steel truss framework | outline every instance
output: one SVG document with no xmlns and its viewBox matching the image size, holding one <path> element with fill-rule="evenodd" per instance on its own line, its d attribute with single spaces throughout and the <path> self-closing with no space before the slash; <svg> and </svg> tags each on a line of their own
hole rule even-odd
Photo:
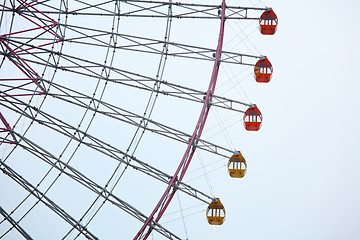
<svg viewBox="0 0 360 240">
<path fill-rule="evenodd" d="M 20 233 L 24 238 L 28 240 L 32 240 L 32 239 L 28 233 L 11 217 L 1 206 L 0 209 L 0 214 L 5 218 L 3 219 L 9 221 L 11 225 L 13 225 L 16 230 L 20 232 Z"/>
<path fill-rule="evenodd" d="M 20 175 L 6 163 L 15 149 L 20 148 L 31 154 L 54 169 L 93 192 L 101 199 L 110 203 L 142 222 L 143 226 L 134 239 L 146 239 L 153 230 L 170 239 L 181 239 L 158 223 L 176 192 L 179 190 L 205 203 L 209 203 L 214 198 L 181 181 L 197 148 L 225 158 L 232 155 L 234 151 L 200 138 L 211 106 L 243 113 L 251 104 L 213 94 L 215 87 L 220 64 L 237 64 L 254 66 L 256 60 L 262 57 L 222 50 L 225 20 L 237 19 L 258 20 L 260 12 L 267 8 L 251 8 L 226 5 L 224 0 L 221 5 L 189 4 L 190 3 L 133 0 L 107 1 L 93 4 L 77 1 L 81 5 L 72 9 L 70 4 L 65 0 L 60 1 L 59 6 L 55 6 L 51 1 L 3 0 L 1 16 L 3 20 L 7 13 L 13 16 L 7 33 L 0 33 L 0 44 L 1 66 L 8 62 L 17 68 L 23 77 L 0 77 L 0 125 L 0 145 L 12 145 L 13 149 L 0 163 L 0 168 L 3 174 L 9 177 L 54 212 L 73 228 L 64 238 L 73 230 L 89 239 L 97 239 L 80 220 L 76 219 L 47 197 L 46 192 L 42 192 Z M 149 217 L 111 192 L 113 189 L 98 184 L 76 169 L 68 162 L 62 160 L 29 138 L 25 137 L 27 130 L 20 132 L 15 130 L 19 119 L 27 119 L 33 124 L 57 133 L 81 145 L 93 150 L 126 166 L 124 171 L 129 167 L 164 183 L 168 186 L 162 197 Z M 104 85 L 111 83 L 152 93 L 143 116 L 102 99 L 103 95 L 95 92 L 92 96 L 53 80 L 58 71 L 92 79 Z M 183 143 L 187 148 L 176 172 L 172 176 L 135 157 L 135 152 L 145 131 L 150 132 Z M 193 135 L 151 119 L 152 111 L 159 94 L 204 104 Z M 206 92 L 164 80 L 162 76 L 168 56 L 172 57 L 215 62 L 208 90 Z M 169 41 L 172 19 L 220 19 L 220 31 L 217 49 L 213 49 Z M 88 133 L 88 129 L 96 114 L 133 126 L 137 129 L 127 150 L 122 150 L 99 138 Z M 156 78 L 120 68 L 113 64 L 115 51 L 128 51 L 161 56 Z M 168 19 L 164 39 L 157 39 L 136 35 L 119 33 L 119 21 L 123 17 Z M 87 127 L 75 126 L 43 110 L 42 105 L 47 97 L 84 109 L 85 114 L 92 114 L 92 119 Z M 83 58 L 75 54 L 61 51 L 66 43 L 103 49 L 107 56 L 103 62 Z M 113 26 L 111 31 L 88 26 L 70 24 L 67 20 L 69 16 L 111 17 Z M 0 212 L 9 223 L 26 239 L 32 239 L 20 226 L 19 221 L 14 219 L 1 207 Z M 28 23 L 24 29 L 15 29 L 15 15 Z M 20 118 L 14 122 L 8 122 L 6 113 L 16 114 Z M 42 102 L 36 106 L 34 99 L 41 97 Z M 109 183 L 121 180 L 110 177 Z M 51 72 L 50 77 L 46 77 L 46 72 Z"/>
<path fill-rule="evenodd" d="M 219 19 L 221 14 L 221 5 L 188 3 L 174 2 L 170 1 L 168 2 L 140 0 L 120 0 L 115 1 L 124 4 L 129 10 L 115 12 L 115 14 L 104 6 L 113 1 L 106 1 L 96 4 L 84 3 L 84 6 L 76 9 L 69 9 L 65 7 L 64 9 L 57 9 L 53 7 L 47 10 L 40 11 L 45 14 L 62 14 L 71 15 L 112 16 L 137 17 L 164 18 L 174 18 L 179 19 L 183 18 L 200 19 Z M 226 6 L 226 19 L 236 19 L 259 20 L 259 11 L 263 11 L 267 9 L 265 8 L 230 6 Z M 13 12 L 15 10 L 7 6 L 3 6 L 5 11 Z M 29 10 L 24 8 L 23 13 L 32 12 Z M 35 6 L 41 4 L 43 2 L 40 2 L 33 4 Z M 168 9 L 170 8 L 174 9 L 169 13 Z M 45 6 L 47 1 L 43 1 Z"/>
</svg>

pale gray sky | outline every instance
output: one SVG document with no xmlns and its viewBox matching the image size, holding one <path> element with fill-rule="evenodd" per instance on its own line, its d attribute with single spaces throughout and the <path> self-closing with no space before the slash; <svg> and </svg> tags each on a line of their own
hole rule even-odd
<svg viewBox="0 0 360 240">
<path fill-rule="evenodd" d="M 251 75 L 251 67 L 222 64 L 215 93 L 242 101 L 250 101 L 258 105 L 264 117 L 263 126 L 258 132 L 246 132 L 242 125 L 242 114 L 212 108 L 204 133 L 204 137 L 227 148 L 241 151 L 248 162 L 248 170 L 244 179 L 230 179 L 225 165 L 228 160 L 206 153 L 196 154 L 184 181 L 206 193 L 220 198 L 226 209 L 227 217 L 223 226 L 211 226 L 206 222 L 205 211 L 207 206 L 182 194 L 176 195 L 160 224 L 183 238 L 196 239 L 274 239 L 279 240 L 292 239 L 325 240 L 340 239 L 355 240 L 360 239 L 360 154 L 358 150 L 360 144 L 359 77 L 356 73 L 356 62 L 360 52 L 358 26 L 358 11 L 360 4 L 357 0 L 332 1 L 231 0 L 228 5 L 272 7 L 279 19 L 278 31 L 272 36 L 262 36 L 257 29 L 257 21 L 245 22 L 227 21 L 225 27 L 224 50 L 268 56 L 274 68 L 273 78 L 269 84 L 257 84 Z M 165 185 L 145 175 L 131 169 L 126 171 L 114 193 L 146 214 L 150 213 L 165 189 Z M 185 145 L 147 132 L 135 156 L 172 175 L 185 150 Z M 107 202 L 88 228 L 101 239 L 132 239 L 142 224 L 138 221 Z M 160 95 L 151 118 L 190 134 L 196 123 L 201 105 Z M 199 61 L 169 58 L 164 73 L 165 80 L 206 91 L 213 63 Z M 170 41 L 215 48 L 217 43 L 219 21 L 173 20 Z M 47 195 L 65 210 L 79 220 L 96 196 L 74 181 L 62 176 Z M 60 239 L 70 229 L 69 225 L 40 203 L 20 224 L 35 239 Z M 101 154 L 82 146 L 76 153 L 70 164 L 98 183 L 105 185 L 117 163 Z M 125 151 L 135 129 L 97 114 L 89 133 Z M 35 186 L 49 168 L 47 164 L 18 148 L 6 162 Z M 114 66 L 150 76 L 155 77 L 159 56 L 121 51 L 115 54 Z M 105 93 L 104 100 L 121 107 L 139 112 L 143 111 L 148 95 L 139 90 L 124 90 L 116 85 L 109 84 Z M 120 32 L 133 33 L 146 37 L 163 39 L 165 24 L 163 20 L 149 19 L 135 21 L 131 18 L 120 21 Z M 53 131 L 34 124 L 27 135 L 58 157 L 69 139 L 59 136 Z M 0 206 L 9 212 L 25 197 L 27 192 L 2 173 L 0 177 Z M 85 111 L 48 97 L 42 109 L 76 126 Z M 76 89 L 83 89 L 90 95 L 95 87 L 97 81 L 65 72 L 58 72 L 54 81 Z M 73 53 L 77 56 L 102 63 L 106 53 L 102 48 L 81 46 L 67 43 L 64 47 L 63 53 Z M 18 220 L 35 201 L 31 198 L 14 213 L 13 217 Z M 68 24 L 86 25 L 90 18 L 83 18 L 71 16 Z M 64 161 L 69 159 L 77 144 L 71 142 L 69 151 L 62 156 Z M 14 230 L 2 239 L 21 239 L 20 235 Z M 94 27 L 111 24 L 111 19 L 92 23 Z M 0 236 L 11 226 L 5 222 L 0 225 Z M 46 185 L 58 175 L 54 170 L 47 178 Z M 1 113 L 12 119 L 10 111 L 1 107 Z M 10 150 L 2 146 L 1 159 Z M 30 121 L 25 121 L 17 127 L 22 130 Z M 164 239 L 155 233 L 149 239 Z M 88 114 L 84 121 L 89 122 L 93 114 Z M 222 1 L 204 1 L 213 4 Z M 46 186 L 38 188 L 44 192 Z"/>
</svg>

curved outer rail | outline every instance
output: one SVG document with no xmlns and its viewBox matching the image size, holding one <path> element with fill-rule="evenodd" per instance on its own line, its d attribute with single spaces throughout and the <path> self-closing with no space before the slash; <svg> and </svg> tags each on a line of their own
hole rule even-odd
<svg viewBox="0 0 360 240">
<path fill-rule="evenodd" d="M 152 230 L 152 223 L 155 222 L 157 223 L 160 219 L 171 201 L 177 189 L 178 185 L 178 181 L 182 180 L 187 170 L 193 156 L 195 152 L 198 140 L 201 136 L 208 114 L 210 109 L 212 98 L 215 88 L 217 80 L 219 69 L 224 35 L 225 11 L 225 0 L 223 0 L 221 7 L 221 22 L 218 43 L 213 70 L 209 86 L 201 113 L 200 114 L 199 119 L 196 126 L 187 148 L 181 161 L 175 173 L 160 200 L 150 215 L 147 219 L 142 227 L 134 238 L 134 240 L 141 239 L 146 239 L 150 234 Z M 157 217 L 154 219 L 155 213 L 158 213 Z"/>
</svg>

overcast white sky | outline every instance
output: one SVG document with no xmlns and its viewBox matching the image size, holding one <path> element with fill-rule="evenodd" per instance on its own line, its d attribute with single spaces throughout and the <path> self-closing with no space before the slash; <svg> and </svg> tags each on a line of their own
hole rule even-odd
<svg viewBox="0 0 360 240">
<path fill-rule="evenodd" d="M 227 5 L 259 6 L 263 7 L 262 3 L 273 8 L 279 19 L 278 30 L 274 36 L 261 36 L 256 29 L 256 23 L 249 26 L 251 33 L 246 40 L 248 48 L 244 48 L 246 53 L 267 55 L 275 68 L 273 78 L 269 84 L 256 84 L 252 77 L 232 79 L 233 84 L 241 86 L 230 97 L 241 100 L 248 98 L 258 105 L 264 116 L 263 126 L 259 132 L 246 132 L 235 118 L 224 124 L 228 129 L 218 136 L 210 137 L 216 143 L 223 141 L 227 147 L 240 149 L 248 161 L 248 172 L 244 179 L 230 179 L 224 167 L 212 172 L 213 166 L 207 167 L 211 189 L 207 185 L 204 178 L 191 180 L 200 174 L 192 173 L 202 161 L 207 165 L 216 159 L 209 159 L 207 154 L 197 156 L 186 180 L 210 194 L 220 197 L 227 211 L 227 217 L 223 226 L 209 226 L 206 222 L 203 205 L 184 211 L 186 232 L 182 220 L 166 223 L 171 217 L 164 216 L 163 225 L 183 237 L 191 239 L 273 239 L 280 240 L 291 239 L 326 240 L 337 239 L 360 240 L 360 152 L 360 127 L 359 96 L 360 82 L 356 64 L 360 53 L 358 17 L 359 1 L 355 0 L 336 1 L 332 0 L 311 1 L 251 0 L 238 1 L 232 0 Z M 148 212 L 165 189 L 165 185 L 156 183 L 152 189 L 153 180 L 134 174 L 125 176 L 124 184 L 119 186 L 118 194 L 142 211 Z M 110 204 L 99 215 L 90 228 L 103 239 L 131 239 L 133 229 L 139 229 L 139 222 L 124 214 L 115 212 Z M 172 174 L 184 150 L 184 145 L 166 146 L 168 140 L 155 138 L 158 144 L 150 149 L 144 148 L 138 150 L 138 156 L 151 164 Z M 71 192 L 87 199 L 77 201 L 77 195 L 67 200 L 68 181 L 64 180 L 54 189 L 62 189 L 49 194 L 65 209 L 79 218 L 95 195 L 82 195 L 77 192 L 80 187 L 72 185 Z M 201 65 L 189 70 L 183 60 L 170 60 L 164 77 L 173 82 L 178 70 L 181 81 L 207 86 L 208 79 L 199 81 L 202 76 L 210 77 L 210 73 L 201 73 L 201 69 L 211 69 L 213 64 Z M 180 30 L 181 21 L 173 22 L 172 40 L 182 39 L 184 43 L 216 48 L 219 23 L 214 21 L 209 28 L 213 30 L 204 37 L 196 36 L 196 25 L 192 29 Z M 182 120 L 170 114 L 164 115 L 164 107 L 168 112 L 184 110 L 188 105 L 169 106 L 173 100 L 159 101 L 154 113 L 154 119 L 162 116 L 165 123 L 186 124 L 184 131 L 191 133 L 198 116 L 199 107 L 189 106 L 189 114 Z M 44 213 L 40 207 L 22 225 L 34 239 L 51 239 L 51 232 L 42 228 Z M 122 132 L 100 121 L 98 129 L 92 129 L 93 133 L 122 145 Z M 105 182 L 116 164 L 91 165 L 90 178 Z M 226 81 L 238 73 L 222 65 L 217 94 L 232 94 L 227 89 Z M 21 188 L 17 188 L 18 193 L 0 198 L 0 206 L 11 212 L 13 203 L 24 197 L 25 193 Z M 80 152 L 78 161 L 73 164 L 80 169 L 89 162 L 102 156 Z M 238 26 L 229 20 L 225 27 L 225 36 L 233 36 Z M 194 202 L 180 194 L 183 209 L 194 206 Z M 230 38 L 225 37 L 224 51 L 232 47 Z M 9 234 L 3 239 L 13 239 L 20 236 L 14 231 L 13 235 Z M 7 193 L 12 192 L 13 185 L 0 188 Z M 176 196 L 172 203 L 174 209 L 179 209 L 178 200 Z M 208 128 L 213 127 L 214 114 L 209 117 Z M 0 185 L 10 184 L 6 177 L 2 176 Z M 223 120 L 228 117 L 224 112 L 216 110 Z M 69 228 L 66 224 L 59 232 L 59 236 Z M 231 137 L 230 142 L 220 138 L 227 134 Z M 101 176 L 100 166 L 107 169 L 107 173 Z M 130 102 L 118 95 L 119 99 L 132 107 Z M 20 171 L 26 171 L 26 167 L 14 164 Z M 0 227 L 0 235 L 9 227 L 4 225 Z M 152 138 L 144 138 L 144 144 L 152 142 Z M 53 144 L 52 148 L 57 155 L 60 151 Z M 134 197 L 126 191 L 139 192 Z M 153 234 L 153 239 L 162 239 L 157 235 Z M 208 1 L 214 4 L 221 1 Z M 55 220 L 52 227 L 57 228 Z M 55 215 L 49 219 L 58 219 Z"/>
<path fill-rule="evenodd" d="M 269 39 L 269 44 L 259 47 L 270 57 L 274 67 L 274 76 L 266 95 L 267 100 L 262 99 L 266 122 L 257 141 L 256 149 L 250 146 L 253 159 L 249 165 L 253 167 L 248 174 L 245 199 L 246 214 L 242 216 L 239 238 L 254 239 L 360 239 L 360 177 L 358 173 L 360 156 L 359 150 L 360 142 L 360 129 L 357 124 L 360 120 L 359 106 L 360 98 L 358 91 L 360 87 L 356 70 L 355 63 L 360 52 L 359 43 L 360 39 L 356 22 L 359 1 L 279 1 L 266 1 L 276 12 L 279 18 L 279 29 L 275 36 Z"/>
</svg>

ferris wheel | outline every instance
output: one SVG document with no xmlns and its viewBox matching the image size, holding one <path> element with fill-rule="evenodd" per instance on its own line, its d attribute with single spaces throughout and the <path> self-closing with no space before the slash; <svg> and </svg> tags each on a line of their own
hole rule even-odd
<svg viewBox="0 0 360 240">
<path fill-rule="evenodd" d="M 1 48 L 0 77 L 0 189 L 2 197 L 0 201 L 0 239 L 42 239 L 50 236 L 55 239 L 109 239 L 113 237 L 140 239 L 185 239 L 184 230 L 178 230 L 178 221 L 183 225 L 187 236 L 185 209 L 195 208 L 195 213 L 205 214 L 205 219 L 197 214 L 188 214 L 210 225 L 222 225 L 226 218 L 224 199 L 214 195 L 210 185 L 209 191 L 191 183 L 184 175 L 191 170 L 192 159 L 197 157 L 207 179 L 205 159 L 219 159 L 226 164 L 225 170 L 230 178 L 244 178 L 248 164 L 237 146 L 228 147 L 217 143 L 216 137 L 206 135 L 206 123 L 214 109 L 236 114 L 236 124 L 241 123 L 246 131 L 259 131 L 263 117 L 258 106 L 248 101 L 239 100 L 236 96 L 219 94 L 215 90 L 223 67 L 228 65 L 250 69 L 255 83 L 266 84 L 272 79 L 273 67 L 268 58 L 260 54 L 256 55 L 235 51 L 238 38 L 227 39 L 235 45 L 228 51 L 225 45 L 228 21 L 257 23 L 258 34 L 272 35 L 276 32 L 278 20 L 274 11 L 267 7 L 243 7 L 223 1 L 216 4 L 212 1 L 183 2 L 140 0 L 86 1 L 55 1 L 3 0 L 1 7 L 0 44 Z M 163 220 L 172 211 L 177 213 L 174 222 Z M 224 128 L 220 120 L 217 127 Z"/>
</svg>

